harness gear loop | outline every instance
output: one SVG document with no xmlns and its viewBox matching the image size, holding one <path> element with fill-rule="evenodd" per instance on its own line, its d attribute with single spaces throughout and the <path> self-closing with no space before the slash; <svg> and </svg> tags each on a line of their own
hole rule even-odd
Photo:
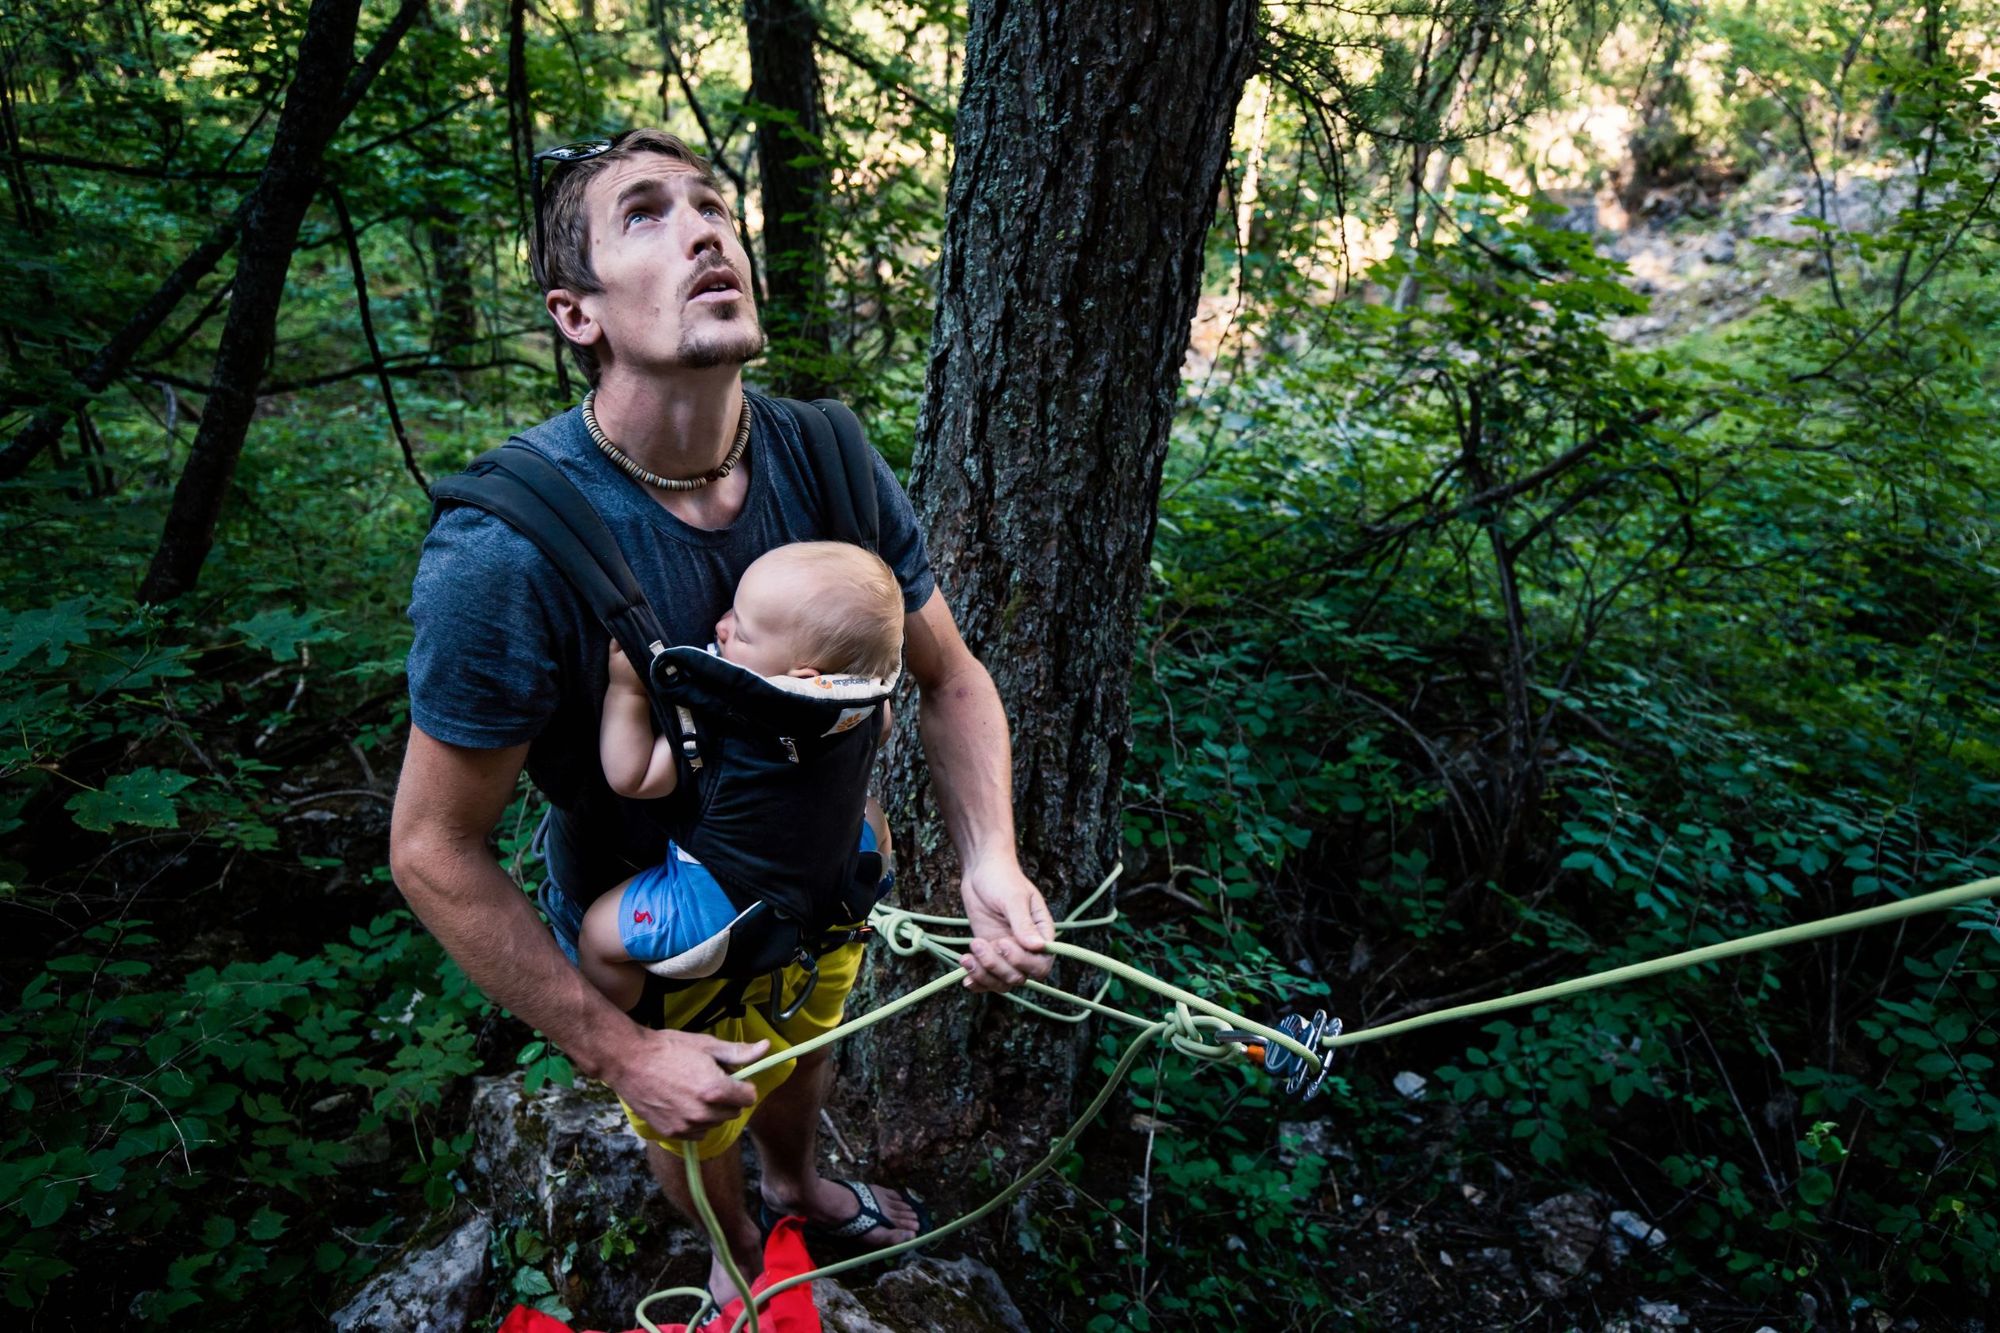
<svg viewBox="0 0 2000 1333">
<path fill-rule="evenodd" d="M 805 980 L 798 996 L 790 1005 L 782 1005 L 784 968 L 774 971 L 770 976 L 768 1013 L 773 1026 L 789 1021 L 801 1011 L 814 993 L 819 981 L 818 955 L 813 951 L 801 946 L 790 965 L 801 967 L 805 973 Z"/>
</svg>

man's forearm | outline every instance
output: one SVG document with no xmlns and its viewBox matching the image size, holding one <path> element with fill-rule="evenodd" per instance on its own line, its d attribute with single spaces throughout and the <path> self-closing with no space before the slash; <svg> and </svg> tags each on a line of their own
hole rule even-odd
<svg viewBox="0 0 2000 1333">
<path fill-rule="evenodd" d="M 397 880 L 412 908 L 482 992 L 549 1037 L 567 1053 L 581 1071 L 594 1078 L 608 1079 L 616 1068 L 623 1045 L 639 1028 L 572 968 L 532 906 L 480 841 L 467 844 L 433 843 L 402 859 Z"/>
<path fill-rule="evenodd" d="M 996 855 L 1012 861 L 1016 855 L 1012 805 L 1011 746 L 1004 708 L 990 674 L 974 659 L 969 658 L 952 676 L 921 693 L 919 725 L 934 788 L 949 834 L 966 870 Z"/>
</svg>

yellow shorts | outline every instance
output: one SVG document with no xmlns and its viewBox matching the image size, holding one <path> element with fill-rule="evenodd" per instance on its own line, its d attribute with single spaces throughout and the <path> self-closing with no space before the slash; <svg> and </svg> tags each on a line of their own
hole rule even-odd
<svg viewBox="0 0 2000 1333">
<path fill-rule="evenodd" d="M 744 1014 L 722 1019 L 705 1029 L 723 1041 L 748 1043 L 769 1039 L 774 1054 L 829 1031 L 841 1022 L 846 1000 L 858 976 L 866 944 L 855 941 L 818 959 L 819 981 L 804 1006 L 788 1020 L 773 1027 L 769 1016 L 770 977 L 754 980 L 744 993 Z M 679 1030 L 728 983 L 704 982 L 665 995 L 664 1028 Z M 698 1157 L 704 1161 L 718 1155 L 737 1142 L 756 1107 L 754 1103 L 733 1119 L 706 1132 L 698 1142 Z M 785 1060 L 751 1079 L 760 1101 L 789 1077 L 797 1062 Z M 641 1137 L 678 1153 L 678 1141 L 662 1136 L 620 1100 L 632 1127 Z M 787 968 L 782 977 L 786 998 L 796 996 L 808 974 L 800 967 Z"/>
</svg>

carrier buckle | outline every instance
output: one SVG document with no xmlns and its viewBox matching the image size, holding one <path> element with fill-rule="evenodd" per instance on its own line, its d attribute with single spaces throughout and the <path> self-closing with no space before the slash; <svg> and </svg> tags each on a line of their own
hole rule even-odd
<svg viewBox="0 0 2000 1333">
<path fill-rule="evenodd" d="M 802 1010 L 815 991 L 819 978 L 817 959 L 809 950 L 801 947 L 788 965 L 801 967 L 806 973 L 805 982 L 797 998 L 788 1005 L 783 1005 L 784 967 L 770 973 L 769 1015 L 773 1025 L 788 1022 Z"/>
</svg>

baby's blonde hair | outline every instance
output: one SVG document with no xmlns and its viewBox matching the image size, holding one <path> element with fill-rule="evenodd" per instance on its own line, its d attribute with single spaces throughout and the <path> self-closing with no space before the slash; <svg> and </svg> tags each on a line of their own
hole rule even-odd
<svg viewBox="0 0 2000 1333">
<path fill-rule="evenodd" d="M 900 666 L 904 619 L 902 591 L 891 569 L 875 553 L 856 545 L 832 541 L 790 543 L 767 552 L 750 567 L 764 566 L 769 575 L 783 579 L 786 592 L 784 610 L 796 655 L 825 675 L 851 674 L 886 679 Z"/>
</svg>

